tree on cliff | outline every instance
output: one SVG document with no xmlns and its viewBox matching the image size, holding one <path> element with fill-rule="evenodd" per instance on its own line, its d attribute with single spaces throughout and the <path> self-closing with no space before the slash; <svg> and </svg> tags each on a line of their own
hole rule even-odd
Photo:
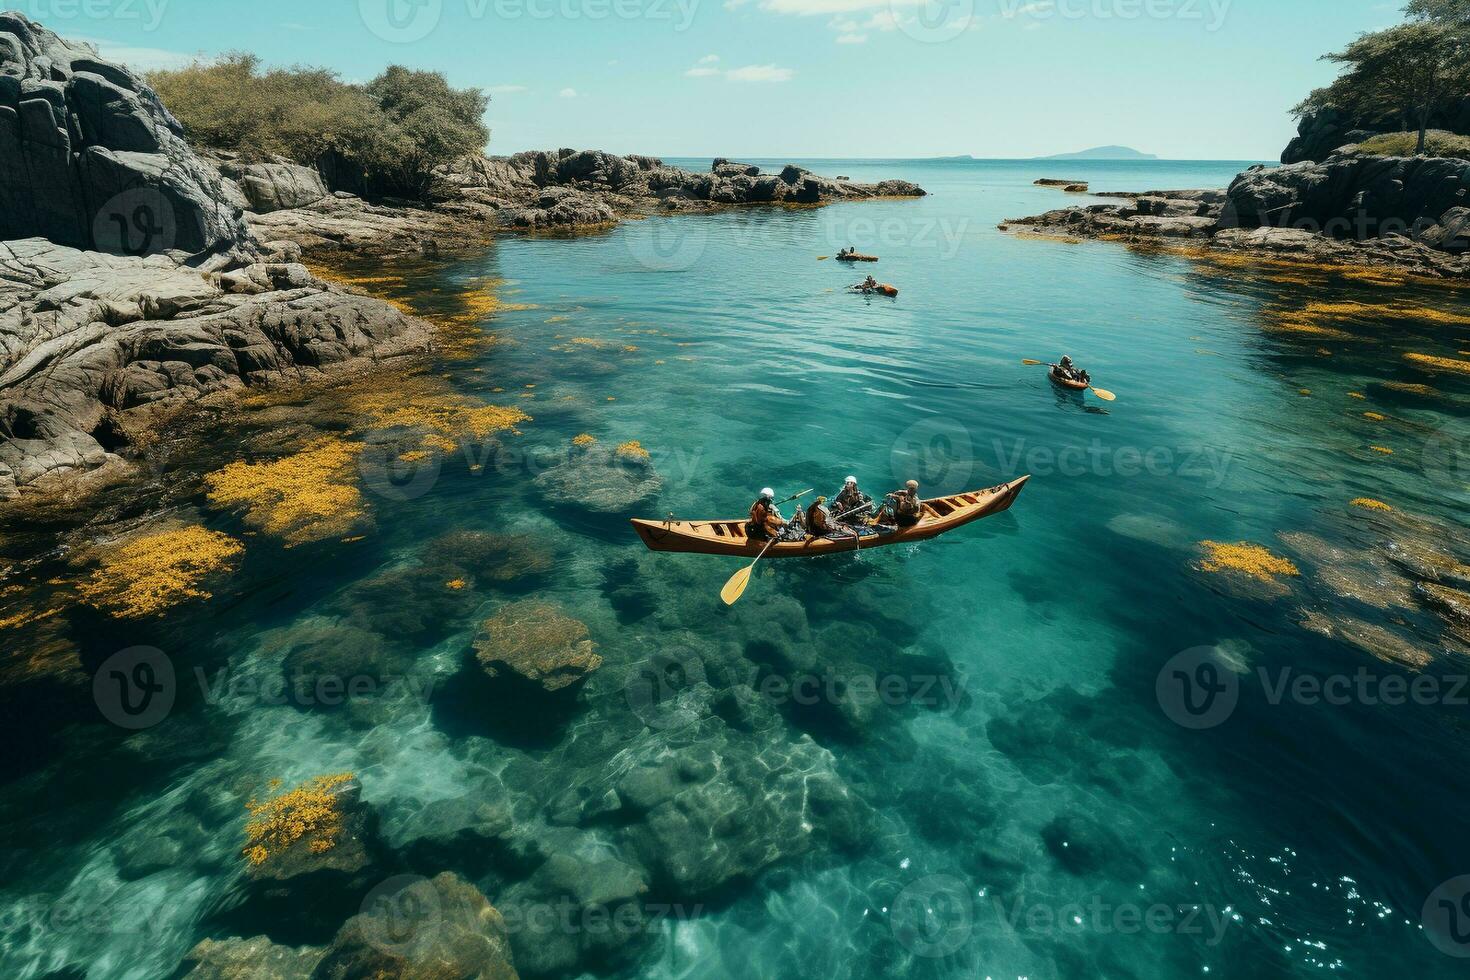
<svg viewBox="0 0 1470 980">
<path fill-rule="evenodd" d="M 1417 153 L 1423 153 L 1431 116 L 1446 97 L 1461 97 L 1470 83 L 1470 66 L 1467 62 L 1463 28 L 1457 23 L 1424 17 L 1386 30 L 1362 35 L 1342 51 L 1326 55 L 1324 59 L 1348 66 L 1344 74 L 1327 88 L 1317 90 L 1295 110 L 1299 115 L 1333 107 L 1359 119 L 1398 116 L 1405 130 L 1418 129 Z M 1453 0 L 1425 0 L 1449 5 Z"/>
<path fill-rule="evenodd" d="M 391 67 L 366 85 L 345 84 L 330 70 L 302 67 L 262 71 L 258 56 L 233 52 L 214 62 L 194 64 L 178 70 L 155 72 L 148 78 L 164 103 L 184 126 L 190 138 L 203 145 L 261 159 L 277 156 L 320 167 L 365 193 L 417 197 L 426 193 L 435 167 L 483 150 L 490 136 L 482 121 L 489 99 L 479 89 L 454 89 L 441 74 Z"/>
<path fill-rule="evenodd" d="M 1413 20 L 1438 21 L 1448 23 L 1470 24 L 1470 0 L 1412 0 L 1405 8 L 1406 15 Z"/>
</svg>

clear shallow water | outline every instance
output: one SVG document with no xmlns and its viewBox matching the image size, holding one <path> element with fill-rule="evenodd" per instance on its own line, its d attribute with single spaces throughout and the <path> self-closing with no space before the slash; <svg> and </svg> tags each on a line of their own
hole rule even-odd
<svg viewBox="0 0 1470 980">
<path fill-rule="evenodd" d="M 1470 871 L 1462 824 L 1467 708 L 1450 695 L 1467 664 L 1439 619 L 1377 559 L 1388 542 L 1463 547 L 1464 476 L 1446 450 L 1465 437 L 1466 380 L 1409 368 L 1403 352 L 1456 357 L 1470 326 L 1383 313 L 1385 302 L 1470 314 L 1455 290 L 1208 264 L 1189 257 L 1003 236 L 995 224 L 1076 200 L 1030 183 L 1039 176 L 1090 179 L 1094 190 L 1223 186 L 1242 163 L 819 162 L 812 169 L 864 179 L 911 178 L 932 192 L 924 199 L 636 221 L 591 238 L 504 240 L 478 259 L 409 273 L 399 298 L 427 308 L 486 276 L 501 280 L 496 346 L 437 368 L 457 391 L 519 406 L 535 418 L 505 444 L 531 456 L 453 454 L 410 494 L 366 490 L 373 524 L 363 538 L 292 548 L 252 535 L 243 567 L 214 598 L 141 628 L 75 609 L 64 620 L 85 667 L 137 642 L 162 648 L 182 671 L 224 669 L 238 683 L 212 704 L 187 691 L 165 723 L 131 736 L 97 722 L 85 686 L 44 683 L 11 695 L 17 748 L 3 807 L 6 975 L 37 976 L 71 965 L 90 978 L 160 976 L 200 937 L 277 929 L 260 919 L 225 930 L 215 912 L 238 888 L 241 802 L 262 780 L 355 770 L 392 846 L 409 838 L 425 806 L 496 780 L 524 828 L 575 854 L 618 854 L 616 829 L 552 820 L 561 791 L 600 785 L 628 752 L 674 735 L 629 722 L 626 676 L 671 649 L 721 678 L 774 662 L 794 673 L 867 673 L 936 684 L 935 703 L 885 706 L 856 724 L 833 704 L 779 705 L 778 747 L 809 734 L 874 815 L 857 849 L 814 848 L 667 921 L 631 974 L 657 977 L 1098 976 L 1457 975 L 1460 962 L 1434 949 L 1420 928 L 1423 903 L 1438 884 Z M 923 546 L 764 569 L 734 612 L 716 597 L 734 562 L 643 553 L 623 522 L 551 507 L 532 479 L 581 432 L 610 444 L 639 439 L 665 480 L 647 514 L 695 517 L 742 514 L 759 486 L 832 493 L 849 472 L 879 493 L 915 474 L 936 494 L 1034 474 L 1013 511 Z M 511 705 L 468 698 L 455 674 L 476 624 L 503 601 L 533 593 L 586 622 L 605 659 L 572 718 L 526 722 Z M 244 681 L 271 678 L 302 633 L 370 625 L 414 652 L 413 675 L 441 691 L 359 713 L 263 704 Z M 463 528 L 537 533 L 553 549 L 553 573 L 531 581 L 473 587 L 451 605 L 411 589 L 363 601 L 362 583 L 424 555 L 426 541 Z M 1211 646 L 1239 692 L 1227 719 L 1198 732 L 1174 723 L 1159 674 L 1177 653 Z M 1271 694 L 1282 677 L 1357 676 L 1418 676 L 1445 680 L 1434 704 L 1322 703 Z M 1194 569 L 1201 540 L 1258 542 L 1301 566 L 1276 589 Z M 1416 674 L 1299 625 L 1307 612 L 1385 630 L 1427 656 Z M 1024 358 L 1053 360 L 1066 351 L 1120 398 L 1112 404 L 1060 394 Z M 1273 313 L 1348 301 L 1364 305 L 1322 335 L 1274 330 Z M 160 837 L 184 841 L 187 858 L 161 859 L 123 881 L 118 854 Z M 182 475 L 169 501 L 236 535 L 238 517 L 211 509 Z M 498 903 L 516 876 L 483 872 L 469 853 L 460 869 Z M 865 299 L 842 290 L 866 272 L 902 288 L 897 300 Z M 817 259 L 848 243 L 883 260 L 855 270 Z M 220 438 L 206 470 L 273 440 Z M 429 621 L 392 630 L 373 602 Z M 291 430 L 290 414 L 255 418 L 246 431 Z M 1348 506 L 1362 496 L 1390 502 L 1391 515 Z M 1384 383 L 1432 384 L 1430 394 L 1384 388 Z"/>
</svg>

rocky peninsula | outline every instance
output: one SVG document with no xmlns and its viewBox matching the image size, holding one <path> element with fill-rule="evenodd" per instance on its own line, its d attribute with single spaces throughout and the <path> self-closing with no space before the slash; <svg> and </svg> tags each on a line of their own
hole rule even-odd
<svg viewBox="0 0 1470 980">
<path fill-rule="evenodd" d="M 1364 154 L 1354 144 L 1336 149 L 1322 162 L 1303 161 L 1275 168 L 1251 167 L 1223 190 L 1180 190 L 1101 194 L 1123 203 L 1087 204 L 1003 222 L 1000 230 L 1079 239 L 1099 239 L 1138 245 L 1191 247 L 1318 264 L 1371 266 L 1439 279 L 1462 279 L 1470 273 L 1470 171 L 1463 160 L 1427 157 L 1388 157 Z"/>
<path fill-rule="evenodd" d="M 437 169 L 427 201 L 370 201 L 330 186 L 316 169 L 282 159 L 254 160 L 190 145 L 183 128 L 144 79 L 85 44 L 68 41 L 16 13 L 0 13 L 0 426 L 0 499 L 52 477 L 119 463 L 164 410 L 221 392 L 299 380 L 432 348 L 433 328 L 393 306 L 323 280 L 302 262 L 315 253 L 431 254 L 483 245 L 496 234 L 594 231 L 629 217 L 705 212 L 741 205 L 808 206 L 882 196 L 919 196 L 924 190 L 900 180 L 871 185 L 822 177 L 792 165 L 770 175 L 753 166 L 718 159 L 706 174 L 666 166 L 657 158 L 565 149 L 503 157 L 471 156 Z"/>
</svg>

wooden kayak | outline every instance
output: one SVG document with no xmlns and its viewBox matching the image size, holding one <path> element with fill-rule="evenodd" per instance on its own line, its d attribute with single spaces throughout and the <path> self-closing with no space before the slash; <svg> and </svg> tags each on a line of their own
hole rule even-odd
<svg viewBox="0 0 1470 980">
<path fill-rule="evenodd" d="M 1091 386 L 1089 383 L 1068 379 L 1062 376 L 1054 369 L 1049 371 L 1050 379 L 1059 386 L 1072 390 L 1088 390 Z"/>
<path fill-rule="evenodd" d="M 871 255 L 852 253 L 854 254 L 841 255 L 837 256 L 838 261 L 851 262 L 875 262 L 879 261 L 879 256 Z"/>
<path fill-rule="evenodd" d="M 891 532 L 837 540 L 808 537 L 805 541 L 777 542 L 766 551 L 766 558 L 811 557 L 927 540 L 973 522 L 1005 511 L 1010 508 L 1029 479 L 1029 475 L 991 489 L 973 491 L 924 501 L 922 515 L 918 524 Z M 658 552 L 756 557 L 768 543 L 747 537 L 745 518 L 728 520 L 682 521 L 631 520 L 633 527 L 649 549 Z"/>
<path fill-rule="evenodd" d="M 859 286 L 854 286 L 850 287 L 851 291 L 861 294 L 875 293 L 887 297 L 893 298 L 897 297 L 899 291 L 897 287 L 885 283 L 866 288 Z"/>
</svg>

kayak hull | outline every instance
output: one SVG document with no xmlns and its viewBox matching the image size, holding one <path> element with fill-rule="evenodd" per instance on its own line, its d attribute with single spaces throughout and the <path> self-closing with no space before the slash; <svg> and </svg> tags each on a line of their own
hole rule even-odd
<svg viewBox="0 0 1470 980">
<path fill-rule="evenodd" d="M 879 261 L 879 256 L 860 254 L 852 254 L 850 255 L 841 255 L 837 257 L 837 261 L 848 262 L 875 262 Z"/>
<path fill-rule="evenodd" d="M 1071 390 L 1085 391 L 1092 387 L 1088 383 L 1067 379 L 1059 375 L 1054 370 L 1049 372 L 1049 376 L 1054 383 L 1061 387 Z"/>
<path fill-rule="evenodd" d="M 923 516 L 918 524 L 889 533 L 838 540 L 811 538 L 798 542 L 778 542 L 765 551 L 766 558 L 812 557 L 928 540 L 976 521 L 1004 512 L 1011 507 L 1030 478 L 1024 477 L 987 490 L 972 491 L 924 501 Z M 745 519 L 702 521 L 657 521 L 633 519 L 631 523 L 645 545 L 652 551 L 756 558 L 769 542 L 748 538 Z"/>
</svg>

